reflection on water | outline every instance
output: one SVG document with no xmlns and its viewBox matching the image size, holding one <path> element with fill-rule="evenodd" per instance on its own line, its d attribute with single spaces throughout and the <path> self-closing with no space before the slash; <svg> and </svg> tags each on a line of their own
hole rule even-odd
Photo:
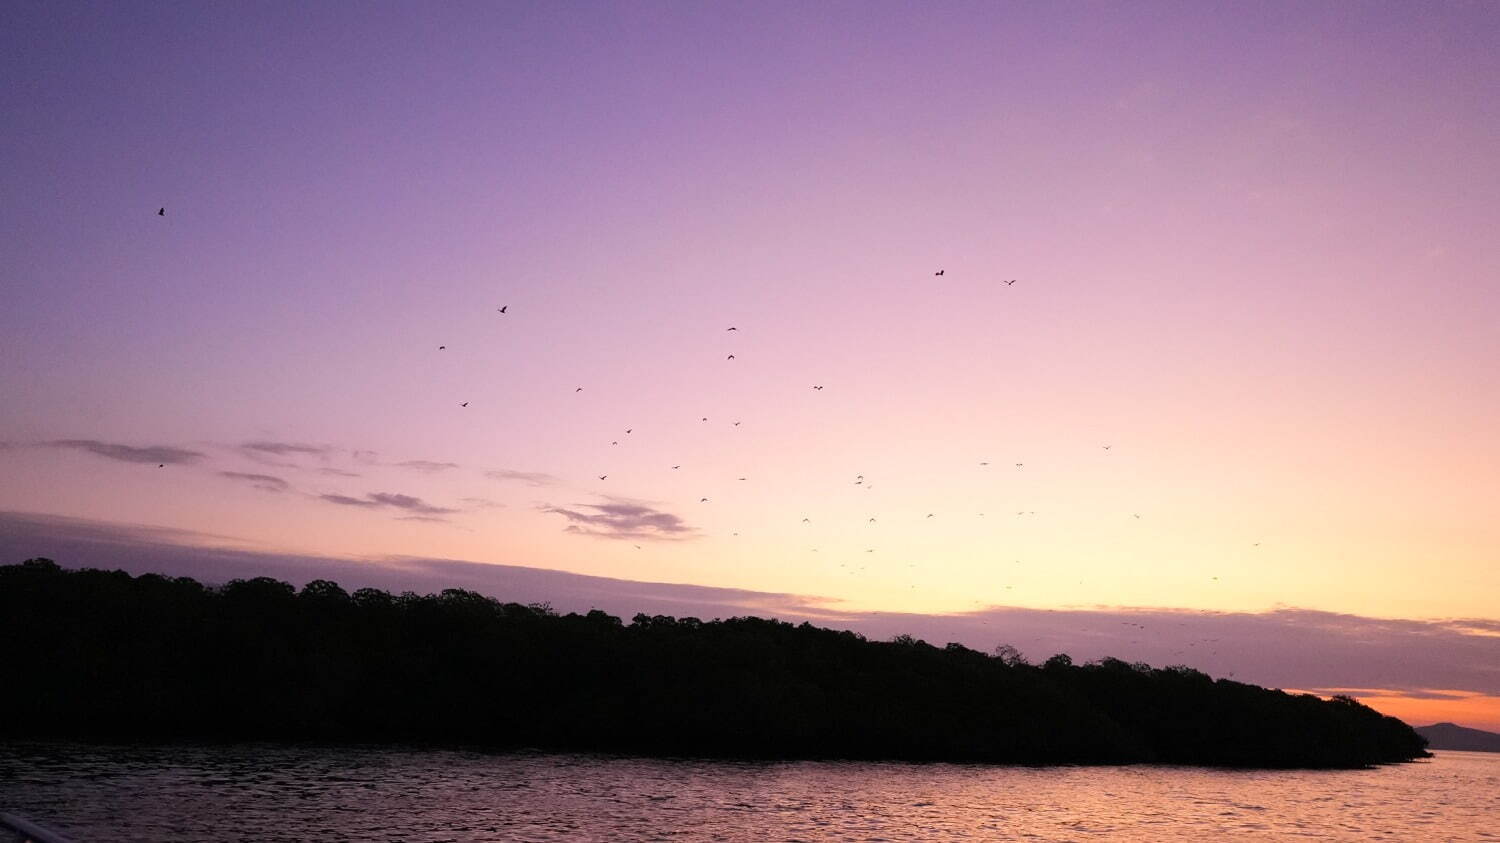
<svg viewBox="0 0 1500 843">
<path fill-rule="evenodd" d="M 254 745 L 143 747 L 29 744 L 0 746 L 0 811 L 15 811 L 85 841 L 342 840 L 462 841 L 477 840 L 720 840 L 724 841 L 990 839 L 1158 841 L 1232 836 L 1350 840 L 1500 840 L 1500 754 L 1440 752 L 1433 761 L 1356 771 L 1226 771 L 1153 766 L 1037 768 L 842 762 L 741 763 L 554 755 L 492 755 L 465 751 Z"/>
</svg>

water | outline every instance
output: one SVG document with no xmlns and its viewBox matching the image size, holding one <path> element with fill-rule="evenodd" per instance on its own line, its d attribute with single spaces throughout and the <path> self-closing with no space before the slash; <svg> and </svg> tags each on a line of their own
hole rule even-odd
<svg viewBox="0 0 1500 843">
<path fill-rule="evenodd" d="M 71 744 L 0 746 L 0 810 L 19 813 L 85 841 L 254 841 L 707 840 L 729 841 L 1088 840 L 1157 841 L 1171 839 L 1500 840 L 1500 754 L 1441 752 L 1431 761 L 1354 771 L 1223 771 L 1161 766 L 1032 768 L 967 765 L 839 762 L 745 763 L 356 747 L 290 747 L 266 745 L 125 747 Z"/>
</svg>

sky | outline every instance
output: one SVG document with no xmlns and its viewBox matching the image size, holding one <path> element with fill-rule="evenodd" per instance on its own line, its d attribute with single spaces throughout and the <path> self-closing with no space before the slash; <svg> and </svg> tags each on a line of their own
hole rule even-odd
<svg viewBox="0 0 1500 843">
<path fill-rule="evenodd" d="M 25 4 L 0 8 L 0 285 L 0 536 L 15 553 L 63 558 L 75 523 L 245 554 L 384 566 L 392 559 L 452 560 L 649 583 L 785 595 L 844 615 L 968 618 L 977 612 L 1172 612 L 1247 620 L 1246 639 L 1328 646 L 1320 632 L 1269 632 L 1286 613 L 1461 627 L 1464 636 L 1500 641 L 1500 421 L 1500 202 L 1499 7 L 1494 4 L 774 4 Z M 1421 723 L 1462 694 L 1462 723 L 1500 727 L 1500 658 L 1423 680 L 1423 655 L 1392 645 L 1370 678 L 1291 674 L 1263 682 L 1313 689 L 1359 687 L 1366 702 Z M 1234 662 L 1153 649 L 1128 631 L 1102 637 L 1113 655 L 1200 663 L 1226 676 Z M 199 577 L 223 580 L 222 556 L 202 553 Z"/>
</svg>

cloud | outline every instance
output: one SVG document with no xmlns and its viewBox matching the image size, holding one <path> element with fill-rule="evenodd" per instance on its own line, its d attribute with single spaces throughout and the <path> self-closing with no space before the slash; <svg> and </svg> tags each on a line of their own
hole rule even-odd
<svg viewBox="0 0 1500 843">
<path fill-rule="evenodd" d="M 352 478 L 357 478 L 363 476 L 358 473 L 330 467 L 318 468 L 318 472 L 325 475 Z"/>
<path fill-rule="evenodd" d="M 167 446 L 156 446 L 138 447 L 89 439 L 52 440 L 43 444 L 53 447 L 80 450 L 113 460 L 143 464 L 187 464 L 195 462 L 207 456 L 201 452 Z"/>
<path fill-rule="evenodd" d="M 572 523 L 565 527 L 565 532 L 612 539 L 682 540 L 691 536 L 693 529 L 685 524 L 679 516 L 636 502 L 613 501 L 605 504 L 574 504 L 581 509 L 593 510 L 589 512 L 553 506 L 542 507 L 542 511 L 562 515 Z"/>
<path fill-rule="evenodd" d="M 367 494 L 367 498 L 375 503 L 392 507 L 423 515 L 433 515 L 450 514 L 458 511 L 451 508 L 439 507 L 427 504 L 417 497 L 401 494 L 380 492 Z"/>
<path fill-rule="evenodd" d="M 288 458 L 308 456 L 327 459 L 333 451 L 332 447 L 299 443 L 259 440 L 241 443 L 238 450 L 245 456 L 259 463 L 283 467 L 296 467 L 296 463 Z"/>
<path fill-rule="evenodd" d="M 291 487 L 288 482 L 281 478 L 270 475 L 229 471 L 220 471 L 220 476 L 249 483 L 260 490 L 279 493 L 287 490 Z"/>
<path fill-rule="evenodd" d="M 425 473 L 438 473 L 452 469 L 460 468 L 458 464 L 450 462 L 437 462 L 425 460 L 407 460 L 393 465 Z"/>
<path fill-rule="evenodd" d="M 546 473 L 517 471 L 506 469 L 500 469 L 485 472 L 485 476 L 491 479 L 502 481 L 518 481 L 534 487 L 556 485 L 560 480 L 554 476 Z"/>
<path fill-rule="evenodd" d="M 325 501 L 340 505 L 367 508 L 381 508 L 388 507 L 404 511 L 411 514 L 429 517 L 455 513 L 456 509 L 434 506 L 416 497 L 397 493 L 378 492 L 366 494 L 364 499 L 337 494 L 323 494 L 318 497 Z"/>
<path fill-rule="evenodd" d="M 466 504 L 475 509 L 489 509 L 504 508 L 505 504 L 493 501 L 486 498 L 478 497 L 467 497 L 461 499 L 461 502 Z"/>
<path fill-rule="evenodd" d="M 279 456 L 301 455 L 324 456 L 332 450 L 327 446 L 321 446 L 304 444 L 269 441 L 253 441 L 241 444 L 242 450 Z"/>
<path fill-rule="evenodd" d="M 375 508 L 382 505 L 378 502 L 336 494 L 323 494 L 319 496 L 322 500 L 340 505 L 371 508 Z"/>
</svg>

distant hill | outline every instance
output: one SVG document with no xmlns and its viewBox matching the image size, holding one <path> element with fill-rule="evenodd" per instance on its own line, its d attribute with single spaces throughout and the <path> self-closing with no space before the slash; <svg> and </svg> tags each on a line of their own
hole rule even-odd
<svg viewBox="0 0 1500 843">
<path fill-rule="evenodd" d="M 1354 767 L 1426 757 L 1423 740 L 1410 726 L 1345 696 L 1326 700 L 1220 679 L 1180 666 L 1161 668 L 1109 658 L 1078 666 L 1061 653 L 1036 666 L 1003 649 L 991 656 L 953 643 L 940 648 L 904 635 L 883 643 L 846 632 L 751 617 L 712 621 L 639 614 L 629 624 L 602 611 L 558 616 L 546 604 L 519 605 L 456 589 L 428 596 L 363 589 L 350 594 L 331 581 L 313 581 L 301 590 L 270 578 L 236 580 L 214 589 L 189 579 L 99 571 L 66 571 L 47 559 L 0 567 L 0 665 L 9 684 L 0 695 L 0 738 L 191 739 L 400 742 L 698 757 L 893 759 L 1047 764 L 1151 762 L 1240 767 Z"/>
<path fill-rule="evenodd" d="M 1486 731 L 1459 726 L 1450 722 L 1445 722 L 1416 728 L 1414 730 L 1429 741 L 1429 749 L 1446 750 L 1500 752 L 1500 733 Z"/>
</svg>

